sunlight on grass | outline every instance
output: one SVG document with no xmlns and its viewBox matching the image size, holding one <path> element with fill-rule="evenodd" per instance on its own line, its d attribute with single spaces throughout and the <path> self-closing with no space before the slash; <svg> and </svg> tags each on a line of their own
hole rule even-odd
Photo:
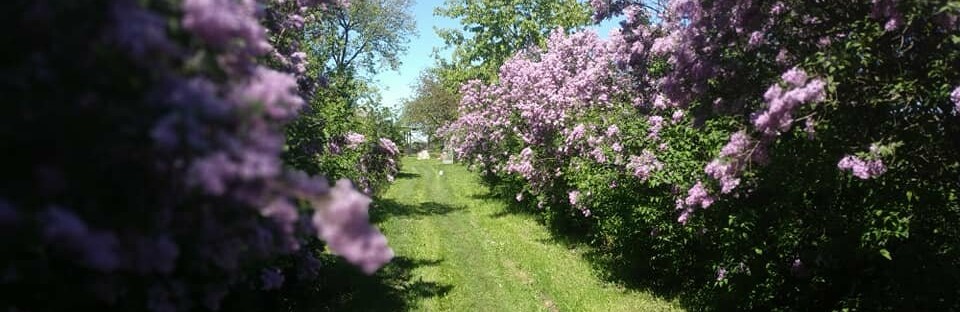
<svg viewBox="0 0 960 312">
<path fill-rule="evenodd" d="M 437 311 L 679 311 L 678 305 L 639 291 L 632 291 L 600 279 L 588 261 L 582 258 L 582 245 L 574 250 L 554 241 L 547 230 L 528 215 L 508 213 L 503 203 L 484 195 L 488 192 L 472 174 L 459 165 L 443 165 L 439 161 L 408 158 L 404 161 L 404 171 L 383 198 L 374 204 L 371 213 L 387 236 L 398 257 L 396 261 L 375 276 L 384 282 L 370 286 L 392 288 L 390 300 L 375 297 L 383 291 L 359 291 L 347 300 L 355 304 L 344 304 L 351 309 L 368 310 L 399 309 Z M 371 304 L 378 301 L 392 303 L 388 305 Z M 400 303 L 390 301 L 398 299 L 405 301 Z"/>
</svg>

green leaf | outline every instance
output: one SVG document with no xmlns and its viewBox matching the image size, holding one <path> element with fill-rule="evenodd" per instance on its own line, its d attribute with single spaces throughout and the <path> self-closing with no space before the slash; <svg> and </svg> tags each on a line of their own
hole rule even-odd
<svg viewBox="0 0 960 312">
<path fill-rule="evenodd" d="M 880 255 L 889 260 L 892 260 L 892 257 L 889 251 L 885 249 L 879 249 Z"/>
</svg>

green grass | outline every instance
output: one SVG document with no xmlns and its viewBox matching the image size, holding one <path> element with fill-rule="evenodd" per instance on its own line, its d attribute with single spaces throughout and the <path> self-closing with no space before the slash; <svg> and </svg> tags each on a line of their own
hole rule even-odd
<svg viewBox="0 0 960 312">
<path fill-rule="evenodd" d="M 667 311 L 680 310 L 678 304 L 602 281 L 582 255 L 587 247 L 570 248 L 554 241 L 547 230 L 528 215 L 508 213 L 504 203 L 490 198 L 487 191 L 472 174 L 459 165 L 444 165 L 435 160 L 423 161 L 407 158 L 403 162 L 404 170 L 396 182 L 371 209 L 372 217 L 388 238 L 397 255 L 393 262 L 372 277 L 356 276 L 340 277 L 350 280 L 351 291 L 342 295 L 333 310 L 393 311 L 398 310 L 431 311 Z"/>
</svg>

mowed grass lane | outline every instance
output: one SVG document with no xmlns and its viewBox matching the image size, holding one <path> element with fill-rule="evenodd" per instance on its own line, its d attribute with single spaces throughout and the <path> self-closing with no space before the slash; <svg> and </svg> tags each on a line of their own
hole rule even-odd
<svg viewBox="0 0 960 312">
<path fill-rule="evenodd" d="M 503 202 L 489 198 L 487 189 L 480 184 L 474 174 L 459 165 L 443 165 L 438 161 L 407 158 L 403 162 L 403 171 L 396 182 L 371 208 L 372 217 L 388 238 L 398 257 L 374 277 L 357 282 L 351 294 L 343 298 L 336 310 L 362 310 L 377 311 L 400 310 L 426 311 L 679 311 L 678 305 L 642 292 L 632 291 L 601 281 L 580 252 L 553 241 L 546 229 L 530 216 L 508 213 Z"/>
</svg>

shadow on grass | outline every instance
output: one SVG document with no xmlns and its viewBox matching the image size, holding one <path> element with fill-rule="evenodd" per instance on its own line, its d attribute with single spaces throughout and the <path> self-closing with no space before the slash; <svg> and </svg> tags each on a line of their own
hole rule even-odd
<svg viewBox="0 0 960 312">
<path fill-rule="evenodd" d="M 647 252 L 641 247 L 630 249 L 620 249 L 605 251 L 595 246 L 591 246 L 590 238 L 586 236 L 575 236 L 552 227 L 548 229 L 552 235 L 546 239 L 539 239 L 538 243 L 561 245 L 568 249 L 582 250 L 581 257 L 587 261 L 604 281 L 611 282 L 631 290 L 646 292 L 658 298 L 670 301 L 677 301 L 687 309 L 695 310 L 702 309 L 691 301 L 694 294 L 684 289 L 692 280 L 688 278 L 679 278 L 673 275 L 663 274 L 663 270 L 652 267 L 647 263 L 637 259 L 647 259 L 657 256 Z"/>
<path fill-rule="evenodd" d="M 426 298 L 446 296 L 455 286 L 413 278 L 413 271 L 421 267 L 436 266 L 444 261 L 440 259 L 423 259 L 400 256 L 394 258 L 388 264 L 372 275 L 366 275 L 353 266 L 334 256 L 325 255 L 329 257 L 322 262 L 328 264 L 321 269 L 321 280 L 316 286 L 317 291 L 311 301 L 315 302 L 310 309 L 296 311 L 403 311 L 417 309 L 416 303 Z M 424 216 L 446 214 L 463 208 L 432 202 L 428 202 L 414 205 L 402 203 L 392 199 L 376 199 L 371 206 L 370 212 L 371 222 L 378 223 L 391 218 L 402 217 L 413 217 L 418 218 Z M 401 178 L 414 178 L 419 175 L 411 174 Z"/>
<path fill-rule="evenodd" d="M 401 172 L 396 175 L 396 179 L 413 179 L 421 177 L 421 175 L 416 173 L 405 172 Z"/>
<path fill-rule="evenodd" d="M 696 310 L 697 306 L 691 304 L 691 294 L 684 291 L 683 287 L 687 280 L 680 280 L 671 276 L 658 276 L 658 271 L 645 265 L 644 261 L 636 261 L 636 259 L 646 259 L 656 255 L 644 254 L 642 247 L 628 250 L 635 253 L 611 256 L 617 252 L 605 251 L 594 245 L 596 243 L 589 234 L 589 220 L 560 214 L 575 214 L 579 212 L 571 211 L 545 210 L 536 208 L 536 203 L 526 199 L 519 202 L 510 196 L 501 195 L 494 192 L 483 192 L 485 193 L 470 195 L 472 199 L 501 202 L 505 209 L 489 215 L 495 219 L 515 215 L 527 216 L 535 219 L 547 229 L 550 234 L 549 238 L 537 240 L 541 243 L 560 245 L 570 250 L 581 250 L 583 259 L 588 262 L 604 281 L 615 283 L 631 290 L 645 292 L 657 298 L 669 301 L 676 301 L 682 306 L 688 309 Z"/>
<path fill-rule="evenodd" d="M 378 223 L 387 219 L 395 217 L 417 217 L 431 215 L 441 215 L 450 213 L 456 211 L 465 209 L 465 207 L 457 207 L 445 204 L 433 202 L 426 202 L 414 205 L 402 203 L 392 199 L 377 199 L 372 205 L 370 210 L 371 222 Z"/>
<path fill-rule="evenodd" d="M 315 277 L 300 280 L 296 270 L 286 272 L 288 278 L 280 289 L 262 290 L 257 280 L 238 285 L 222 302 L 221 311 L 276 311 L 299 312 L 338 311 L 403 311 L 416 310 L 418 302 L 428 298 L 446 296 L 455 286 L 416 279 L 413 273 L 418 268 L 439 265 L 443 259 L 421 259 L 406 257 L 396 257 L 389 263 L 372 275 L 366 274 L 340 257 L 329 254 L 319 254 L 321 264 Z"/>
<path fill-rule="evenodd" d="M 373 275 L 367 275 L 361 272 L 353 266 L 340 261 L 335 261 L 323 269 L 322 278 L 318 286 L 320 290 L 317 302 L 323 303 L 313 311 L 403 311 L 415 309 L 414 303 L 426 298 L 444 296 L 452 290 L 455 286 L 420 280 L 414 280 L 412 272 L 419 267 L 439 265 L 443 259 L 416 259 L 405 257 L 396 257 L 388 264 Z"/>
<path fill-rule="evenodd" d="M 515 200 L 511 200 L 497 195 L 490 192 L 485 192 L 483 193 L 470 195 L 470 198 L 485 201 L 493 201 L 502 203 L 504 207 L 503 211 L 497 212 L 491 215 L 496 218 L 500 218 L 511 215 L 527 215 L 536 218 L 540 221 L 545 221 L 542 217 L 541 211 L 529 208 L 536 206 L 526 200 L 519 202 Z"/>
</svg>

